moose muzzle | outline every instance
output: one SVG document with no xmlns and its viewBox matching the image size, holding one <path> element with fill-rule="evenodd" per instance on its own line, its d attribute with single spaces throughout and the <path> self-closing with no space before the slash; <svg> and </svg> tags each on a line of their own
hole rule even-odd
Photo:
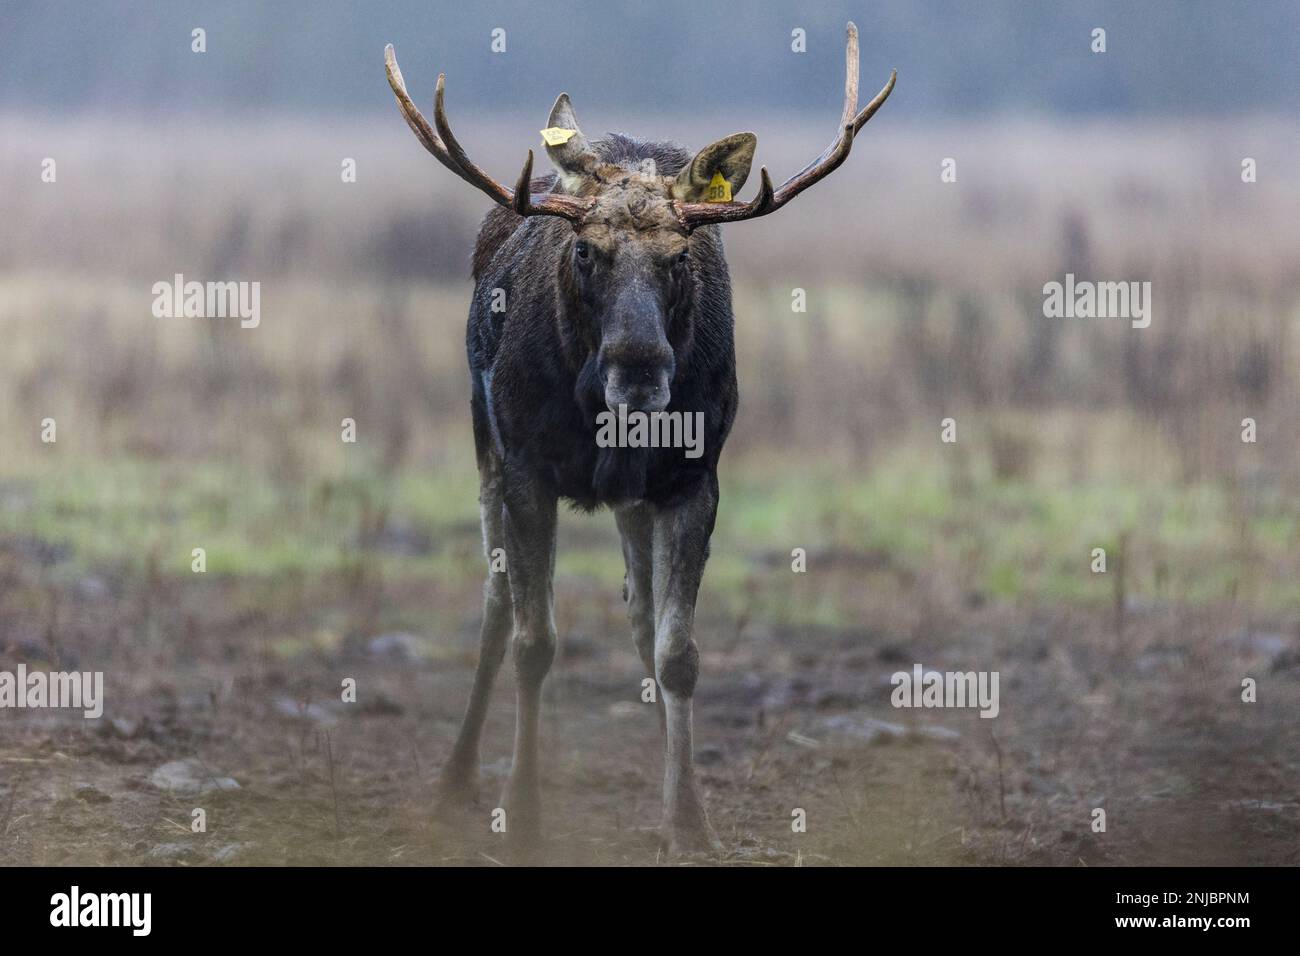
<svg viewBox="0 0 1300 956">
<path fill-rule="evenodd" d="M 672 375 L 670 352 L 669 366 L 621 365 L 612 365 L 606 374 L 604 387 L 606 406 L 617 414 L 620 405 L 626 406 L 626 410 L 650 413 L 665 410 L 670 400 L 670 383 Z"/>
<path fill-rule="evenodd" d="M 629 411 L 653 412 L 665 410 L 670 401 L 670 385 L 675 372 L 675 357 L 666 335 L 664 310 L 655 296 L 646 294 L 633 282 L 615 302 L 612 321 L 607 323 L 598 356 L 598 368 L 604 388 L 606 404 L 611 411 L 618 412 L 621 404 Z"/>
</svg>

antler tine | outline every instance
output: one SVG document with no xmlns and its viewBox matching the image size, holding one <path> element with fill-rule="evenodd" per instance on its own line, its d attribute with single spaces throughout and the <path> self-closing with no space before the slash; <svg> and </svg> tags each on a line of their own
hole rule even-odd
<svg viewBox="0 0 1300 956">
<path fill-rule="evenodd" d="M 845 82 L 844 106 L 840 126 L 844 127 L 854 118 L 858 96 L 859 76 L 859 54 L 858 31 L 856 25 L 850 20 L 847 26 Z"/>
<path fill-rule="evenodd" d="M 678 203 L 679 218 L 688 229 L 707 224 L 741 221 L 762 216 L 774 210 L 778 205 L 769 172 L 765 166 L 760 168 L 760 189 L 758 195 L 748 203 Z"/>
<path fill-rule="evenodd" d="M 392 43 L 385 46 L 385 64 L 389 84 L 393 91 L 404 119 L 423 146 L 446 167 L 465 181 L 472 182 L 463 170 L 457 165 L 412 100 L 405 86 L 404 79 L 397 61 Z"/>
<path fill-rule="evenodd" d="M 513 195 L 507 188 L 493 179 L 470 159 L 453 134 L 446 116 L 444 99 L 445 83 L 445 74 L 440 73 L 437 80 L 435 95 L 435 126 L 452 159 L 465 173 L 468 179 L 500 204 L 514 207 Z"/>
<path fill-rule="evenodd" d="M 407 91 L 392 45 L 385 46 L 385 61 L 388 80 L 405 121 L 425 148 L 441 163 L 462 179 L 489 195 L 495 202 L 512 209 L 521 216 L 536 215 L 553 215 L 577 222 L 590 207 L 589 201 L 552 193 L 541 195 L 535 199 L 529 194 L 533 156 L 530 150 L 521 176 L 513 192 L 494 180 L 470 159 L 453 134 L 446 117 L 444 102 L 445 75 L 439 74 L 435 97 L 435 132 L 415 105 Z"/>
<path fill-rule="evenodd" d="M 860 112 L 856 112 L 859 80 L 859 52 L 857 26 L 849 21 L 847 28 L 845 94 L 843 111 L 836 138 L 818 157 L 773 191 L 765 166 L 762 170 L 759 196 L 747 203 L 679 203 L 679 217 L 690 229 L 702 225 L 746 220 L 769 214 L 780 208 L 804 190 L 832 172 L 844 162 L 850 152 L 854 137 L 879 109 L 892 92 L 896 82 L 896 71 L 891 71 L 890 79 L 872 101 Z"/>
<path fill-rule="evenodd" d="M 528 216 L 531 203 L 530 187 L 534 155 L 533 150 L 529 149 L 522 170 L 515 187 L 512 199 L 512 207 L 519 216 Z"/>
<path fill-rule="evenodd" d="M 575 222 L 579 221 L 591 207 L 593 201 L 554 193 L 531 195 L 530 190 L 534 155 L 533 150 L 529 148 L 524 164 L 512 195 L 512 200 L 508 204 L 519 216 L 544 215 L 556 216 Z"/>
<path fill-rule="evenodd" d="M 853 131 L 854 135 L 869 121 L 884 103 L 892 92 L 896 83 L 897 71 L 892 69 L 890 78 L 878 93 L 858 115 L 853 121 Z"/>
<path fill-rule="evenodd" d="M 775 195 L 773 185 L 767 167 L 763 166 L 760 170 L 760 191 L 754 202 L 756 215 L 762 215 L 769 211 L 775 202 Z"/>
</svg>

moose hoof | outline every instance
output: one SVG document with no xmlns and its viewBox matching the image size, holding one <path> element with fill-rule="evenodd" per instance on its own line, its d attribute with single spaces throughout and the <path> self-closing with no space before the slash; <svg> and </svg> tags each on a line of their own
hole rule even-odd
<svg viewBox="0 0 1300 956">
<path fill-rule="evenodd" d="M 699 820 L 686 823 L 666 823 L 661 827 L 660 834 L 661 847 L 669 857 L 683 857 L 695 855 L 715 855 L 723 850 L 722 845 L 707 820 Z"/>
<path fill-rule="evenodd" d="M 439 811 L 455 813 L 466 813 L 474 809 L 478 802 L 479 794 L 477 768 L 469 769 L 455 765 L 448 765 L 444 770 L 438 784 L 437 806 Z"/>
<path fill-rule="evenodd" d="M 515 853 L 527 856 L 536 854 L 542 844 L 542 827 L 540 797 L 535 787 L 525 786 L 508 786 L 502 800 L 505 816 L 507 842 Z"/>
</svg>

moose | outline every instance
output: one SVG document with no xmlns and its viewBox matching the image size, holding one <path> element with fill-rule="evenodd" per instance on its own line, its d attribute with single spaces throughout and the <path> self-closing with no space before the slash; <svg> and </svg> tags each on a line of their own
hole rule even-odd
<svg viewBox="0 0 1300 956">
<path fill-rule="evenodd" d="M 568 94 L 558 96 L 542 136 L 556 174 L 534 179 L 531 149 L 513 189 L 496 181 L 470 158 L 453 133 L 444 108 L 444 74 L 437 78 L 433 127 L 413 104 L 390 44 L 385 51 L 387 76 L 401 113 L 421 144 L 446 168 L 496 201 L 479 231 L 472 258 L 473 292 L 466 337 L 485 554 L 504 549 L 506 570 L 487 573 L 477 666 L 466 713 L 438 787 L 444 802 L 469 807 L 476 798 L 481 734 L 493 685 L 510 639 L 518 695 L 513 760 L 503 799 L 509 840 L 521 848 L 540 846 L 541 822 L 538 746 L 541 688 L 558 646 L 552 599 L 558 501 L 587 512 L 606 506 L 614 512 L 625 564 L 624 593 L 636 651 L 654 683 L 665 757 L 661 842 L 671 855 L 719 849 L 696 783 L 693 766 L 692 700 L 700 667 L 694 632 L 695 607 L 719 504 L 718 461 L 738 408 L 730 279 L 718 226 L 773 214 L 846 161 L 856 135 L 895 88 L 896 72 L 863 110 L 858 110 L 858 34 L 848 23 L 844 110 L 836 137 L 818 157 L 777 189 L 763 166 L 757 196 L 745 203 L 734 199 L 748 178 L 758 139 L 751 131 L 727 136 L 691 155 L 673 143 L 639 141 L 616 133 L 592 142 L 581 133 Z M 665 412 L 702 413 L 702 453 L 690 458 L 673 447 L 603 447 L 596 442 L 598 415 Z M 492 309 L 504 292 L 506 309 Z"/>
</svg>

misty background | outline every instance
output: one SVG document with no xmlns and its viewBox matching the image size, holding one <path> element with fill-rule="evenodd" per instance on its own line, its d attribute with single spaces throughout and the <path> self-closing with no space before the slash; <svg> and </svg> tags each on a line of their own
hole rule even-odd
<svg viewBox="0 0 1300 956">
<path fill-rule="evenodd" d="M 408 0 L 374 4 L 335 0 L 315 2 L 16 2 L 5 0 L 0 35 L 0 105 L 25 111 L 159 115 L 278 113 L 376 113 L 391 110 L 387 89 L 374 81 L 384 43 L 393 42 L 415 73 L 446 71 L 456 103 L 545 114 L 557 91 L 566 90 L 580 103 L 598 99 L 610 108 L 732 119 L 732 109 L 833 110 L 840 84 L 843 24 L 853 18 L 862 30 L 863 71 L 874 77 L 895 66 L 905 78 L 893 108 L 909 123 L 1008 113 L 1200 117 L 1293 111 L 1300 103 L 1300 7 L 1288 0 L 1257 0 L 1236 4 L 1197 0 L 1038 3 L 1003 0 L 974 4 L 948 0 L 802 3 L 780 0 L 727 4 L 682 0 L 614 4 L 520 0 L 466 3 Z M 1108 55 L 1096 57 L 1080 39 L 1100 25 L 1109 31 Z M 209 57 L 191 56 L 188 33 L 198 25 L 208 30 Z M 790 58 L 790 30 L 807 30 L 808 55 Z M 489 52 L 489 34 L 497 27 L 507 30 L 507 56 Z"/>
<path fill-rule="evenodd" d="M 51 713 L 0 713 L 0 863 L 481 863 L 497 852 L 489 837 L 440 829 L 429 800 L 473 676 L 483 573 L 463 342 L 473 238 L 490 202 L 426 155 L 400 117 L 383 73 L 383 44 L 393 42 L 412 98 L 431 117 L 435 78 L 445 71 L 449 119 L 472 159 L 511 184 L 559 92 L 568 91 L 588 137 L 612 130 L 699 147 L 747 129 L 777 184 L 812 160 L 834 136 L 842 102 L 845 21 L 860 27 L 862 103 L 898 68 L 898 86 L 838 170 L 773 216 L 724 228 L 735 303 L 741 410 L 721 463 L 722 502 L 696 619 L 703 664 L 695 717 L 701 780 L 730 863 L 1300 863 L 1300 389 L 1300 6 L 1292 2 L 452 3 L 2 3 L 0 7 L 0 666 L 104 669 L 109 710 L 97 728 Z M 560 652 L 547 684 L 543 758 L 559 862 L 651 863 L 660 787 L 656 726 L 639 705 L 641 673 L 620 599 L 623 566 L 611 517 L 562 515 L 555 583 Z M 911 664 L 1003 674 L 997 721 L 891 708 L 888 675 Z M 1043 286 L 1069 273 L 1081 280 L 1151 282 L 1151 323 L 1043 317 Z M 261 320 L 155 318 L 151 287 L 179 273 L 188 280 L 261 282 Z M 155 783 L 157 770 L 178 760 L 242 785 L 203 797 L 221 824 L 208 835 L 173 834 L 193 800 Z M 503 775 L 512 717 L 508 666 L 485 737 L 485 801 Z M 363 705 L 340 705 L 340 676 L 357 677 Z M 790 806 L 809 809 L 807 838 L 790 833 Z M 1088 829 L 1097 805 L 1114 821 L 1105 839 Z M 1240 702 L 1242 677 L 1259 680 L 1259 707 Z M 792 549 L 806 549 L 808 573 L 791 572 Z M 806 29 L 807 53 L 791 52 L 792 29 Z M 190 52 L 193 28 L 206 30 L 206 53 Z"/>
</svg>

